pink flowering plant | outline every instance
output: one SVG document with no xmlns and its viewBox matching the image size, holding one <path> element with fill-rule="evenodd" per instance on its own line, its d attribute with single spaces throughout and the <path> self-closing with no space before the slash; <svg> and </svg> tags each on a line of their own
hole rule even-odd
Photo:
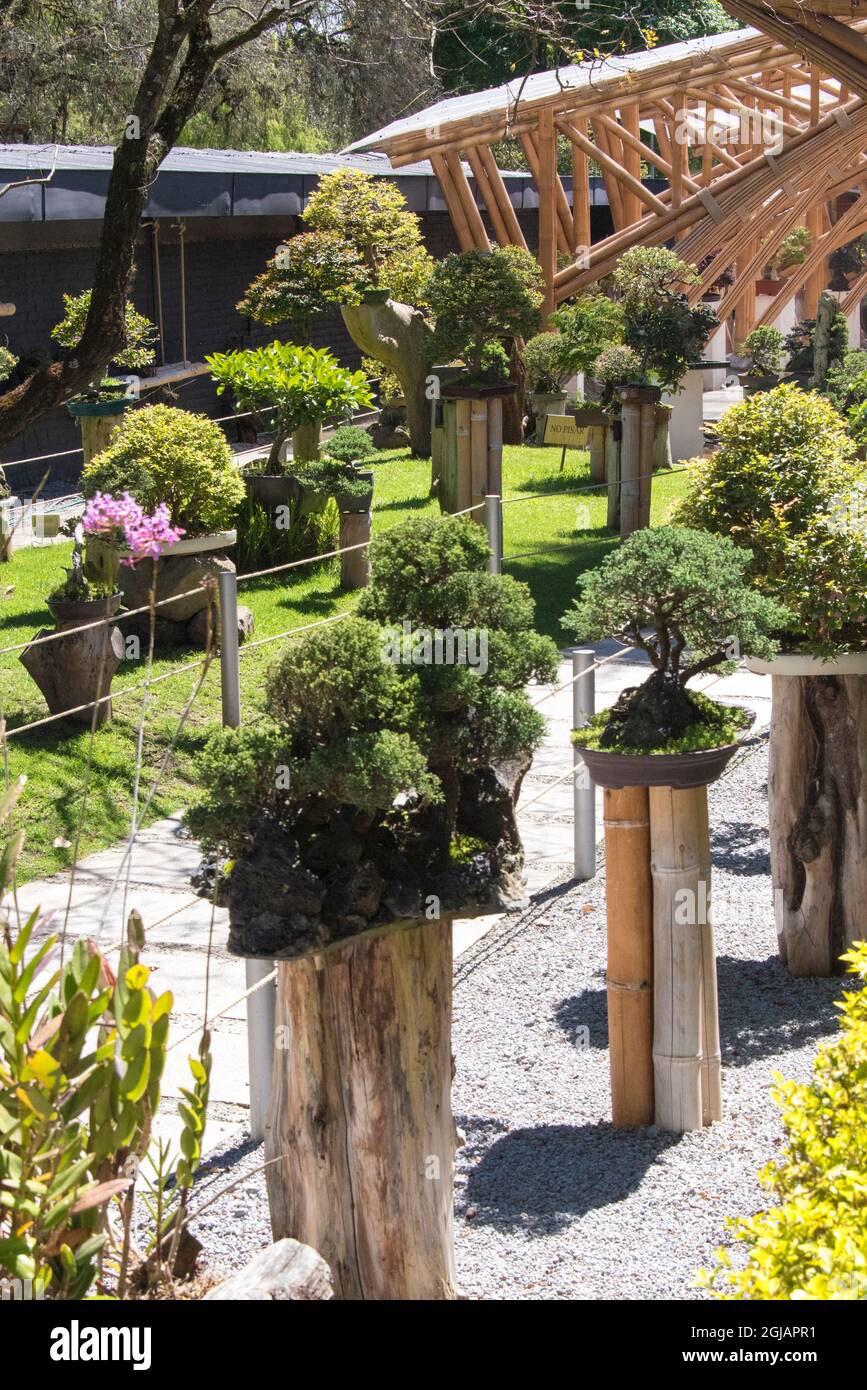
<svg viewBox="0 0 867 1390">
<path fill-rule="evenodd" d="M 168 505 L 160 503 L 152 514 L 147 514 L 127 491 L 118 497 L 97 492 L 88 501 L 81 519 L 72 530 L 74 542 L 71 568 L 66 568 L 67 580 L 51 597 L 77 601 L 108 597 L 118 592 L 119 564 L 132 566 L 146 559 L 156 561 L 166 548 L 176 542 L 185 534 L 184 529 L 172 525 Z M 103 544 L 101 551 L 103 579 L 97 584 L 85 573 L 84 550 L 87 537 L 98 538 Z"/>
</svg>

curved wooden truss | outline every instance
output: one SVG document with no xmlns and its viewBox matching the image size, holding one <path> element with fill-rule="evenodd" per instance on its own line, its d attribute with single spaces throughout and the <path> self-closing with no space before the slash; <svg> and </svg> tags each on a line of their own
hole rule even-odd
<svg viewBox="0 0 867 1390">
<path fill-rule="evenodd" d="M 546 280 L 548 310 L 611 272 L 625 249 L 675 241 L 683 258 L 698 265 L 712 258 L 694 295 L 699 298 L 728 269 L 735 277 L 722 302 L 722 315 L 735 314 L 736 335 L 743 338 L 756 321 L 756 281 L 791 229 L 805 223 L 814 236 L 805 264 L 795 268 L 761 322 L 772 321 L 803 287 L 809 314 L 827 283 L 827 255 L 867 228 L 867 200 L 857 199 L 840 212 L 844 197 L 867 183 L 867 21 L 854 0 L 726 0 L 728 10 L 756 28 L 544 74 L 470 98 L 449 100 L 358 143 L 387 152 L 394 167 L 429 157 L 462 248 L 526 243 L 496 164 L 492 145 L 508 136 L 520 140 L 538 195 L 538 256 Z M 602 173 L 614 225 L 613 234 L 591 246 L 590 174 Z M 564 143 L 571 153 L 571 180 L 558 172 Z M 642 178 L 648 171 L 666 181 L 662 192 L 653 192 Z M 847 297 L 850 308 L 859 302 L 866 286 L 859 281 Z"/>
</svg>

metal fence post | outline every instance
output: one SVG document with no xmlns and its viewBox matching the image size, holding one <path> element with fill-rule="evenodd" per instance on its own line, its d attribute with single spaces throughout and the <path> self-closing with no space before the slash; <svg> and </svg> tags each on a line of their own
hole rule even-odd
<svg viewBox="0 0 867 1390">
<path fill-rule="evenodd" d="M 595 788 L 587 773 L 580 750 L 573 745 L 573 759 L 575 774 L 573 779 L 574 815 L 574 876 L 577 881 L 591 880 L 595 875 L 596 840 Z M 590 649 L 577 649 L 572 651 L 573 681 L 573 729 L 582 728 L 595 713 L 595 653 Z"/>
<path fill-rule="evenodd" d="M 251 1136 L 256 1143 L 264 1138 L 270 1104 L 271 1078 L 275 1034 L 276 990 L 275 981 L 249 995 L 246 1002 Z M 237 577 L 235 571 L 221 571 L 218 577 L 220 613 L 220 654 L 222 719 L 223 727 L 238 728 L 241 722 L 237 592 Z M 274 965 L 270 960 L 246 959 L 245 964 L 246 986 L 248 990 L 273 971 Z"/>
<path fill-rule="evenodd" d="M 491 555 L 488 562 L 488 571 L 499 575 L 502 571 L 502 552 L 503 548 L 502 525 L 502 500 L 499 495 L 487 494 L 484 500 L 484 512 L 486 529 L 491 551 Z"/>
</svg>

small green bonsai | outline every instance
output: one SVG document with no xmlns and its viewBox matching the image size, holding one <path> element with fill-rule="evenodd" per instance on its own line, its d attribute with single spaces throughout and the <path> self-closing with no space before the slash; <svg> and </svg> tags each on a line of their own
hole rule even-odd
<svg viewBox="0 0 867 1390">
<path fill-rule="evenodd" d="M 618 387 L 626 385 L 644 385 L 648 384 L 642 360 L 632 348 L 625 345 L 612 345 L 599 353 L 592 369 L 593 377 L 602 387 L 601 405 L 606 408 L 614 406 L 615 392 Z"/>
<path fill-rule="evenodd" d="M 359 303 L 361 297 L 356 285 L 363 275 L 364 263 L 358 250 L 338 231 L 302 232 L 277 249 L 262 274 L 254 280 L 237 306 L 238 311 L 269 327 L 292 321 L 297 326 L 301 337 L 309 339 L 312 320 L 325 314 L 342 304 Z"/>
<path fill-rule="evenodd" d="M 600 353 L 607 348 L 622 343 L 624 334 L 624 311 L 622 305 L 603 294 L 588 294 L 561 308 L 552 315 L 551 322 L 560 332 L 565 363 L 572 372 L 593 375 Z"/>
<path fill-rule="evenodd" d="M 135 371 L 150 365 L 155 361 L 154 341 L 157 335 L 156 326 L 136 309 L 130 300 L 125 307 L 126 346 L 114 360 L 115 366 Z M 86 290 L 77 296 L 63 295 L 64 317 L 52 330 L 51 335 L 61 346 L 73 353 L 81 341 L 90 307 L 92 290 Z M 96 401 L 104 399 L 115 399 L 126 394 L 127 386 L 110 377 L 99 383 L 94 383 L 88 391 L 81 394 L 78 399 Z M 116 389 L 122 384 L 123 390 Z"/>
<path fill-rule="evenodd" d="M 535 258 L 521 248 L 506 247 L 487 252 L 476 250 L 450 254 L 436 265 L 427 290 L 429 307 L 435 316 L 434 349 L 440 361 L 462 360 L 467 366 L 470 381 L 481 383 L 502 378 L 505 356 L 500 340 L 517 336 L 530 337 L 541 324 L 540 310 L 543 300 L 541 271 Z"/>
<path fill-rule="evenodd" d="M 373 403 L 364 372 L 349 372 L 340 367 L 335 357 L 327 350 L 275 341 L 266 347 L 214 354 L 206 358 L 220 395 L 228 391 L 241 408 L 255 410 L 272 409 L 276 415 L 276 431 L 269 458 L 269 470 L 275 474 L 283 471 L 281 454 L 284 443 L 299 428 L 345 417 Z"/>
<path fill-rule="evenodd" d="M 229 445 L 220 427 L 204 416 L 166 405 L 145 406 L 127 414 L 107 447 L 84 468 L 81 489 L 87 499 L 98 493 L 119 497 L 128 492 L 146 512 L 153 512 L 161 502 L 167 505 L 173 522 L 189 535 L 206 534 L 224 530 L 232 525 L 245 492 Z"/>
<path fill-rule="evenodd" d="M 691 307 L 684 289 L 699 283 L 696 269 L 680 260 L 674 252 L 662 247 L 635 247 L 623 254 L 612 277 L 612 284 L 622 306 L 624 317 L 624 340 L 641 358 L 642 377 L 671 392 L 676 390 L 687 371 L 701 361 L 708 339 L 719 323 L 712 306 L 702 303 Z"/>
<path fill-rule="evenodd" d="M 599 569 L 579 578 L 581 595 L 573 610 L 564 617 L 562 625 L 582 640 L 612 636 L 647 653 L 654 672 L 641 687 L 625 690 L 613 708 L 598 716 L 574 736 L 577 745 L 635 753 L 685 751 L 731 743 L 738 716 L 686 689 L 689 681 L 701 673 L 723 667 L 735 652 L 770 658 L 778 648 L 770 635 L 788 620 L 784 607 L 758 594 L 745 580 L 750 557 L 730 541 L 696 530 L 661 528 L 639 530 L 608 556 Z"/>
<path fill-rule="evenodd" d="M 845 353 L 842 363 L 831 367 L 828 372 L 825 389 L 825 393 L 839 412 L 845 416 L 849 410 L 867 400 L 867 351 L 856 349 L 850 349 Z"/>
<path fill-rule="evenodd" d="M 785 338 L 778 328 L 770 326 L 761 326 L 752 330 L 742 344 L 742 352 L 751 358 L 751 365 L 747 374 L 765 378 L 778 377 L 781 365 Z"/>
<path fill-rule="evenodd" d="M 774 272 L 781 272 L 793 266 L 803 264 L 812 243 L 812 235 L 809 229 L 803 225 L 798 225 L 784 237 L 769 264 L 769 268 Z"/>
<path fill-rule="evenodd" d="M 345 463 L 358 463 L 376 453 L 376 447 L 367 431 L 359 426 L 346 425 L 338 428 L 322 445 L 322 451 L 331 459 Z"/>
<path fill-rule="evenodd" d="M 558 395 L 572 373 L 567 361 L 562 338 L 559 334 L 549 332 L 536 335 L 526 343 L 521 356 L 528 390 L 533 394 L 548 395 Z"/>
</svg>

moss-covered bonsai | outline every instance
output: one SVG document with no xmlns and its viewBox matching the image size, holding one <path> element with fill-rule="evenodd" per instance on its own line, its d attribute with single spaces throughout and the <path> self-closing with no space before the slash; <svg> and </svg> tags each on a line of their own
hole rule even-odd
<svg viewBox="0 0 867 1390">
<path fill-rule="evenodd" d="M 611 636 L 646 653 L 654 670 L 643 686 L 625 690 L 612 709 L 599 715 L 574 736 L 577 746 L 638 754 L 686 752 L 729 745 L 744 722 L 742 712 L 718 705 L 688 688 L 689 681 L 706 671 L 722 669 L 735 652 L 771 656 L 777 649 L 771 635 L 787 618 L 782 606 L 757 593 L 745 579 L 750 557 L 728 540 L 688 529 L 661 528 L 636 532 L 605 560 L 599 569 L 579 578 L 581 595 L 562 623 L 581 640 Z"/>
<path fill-rule="evenodd" d="M 551 678 L 558 662 L 555 646 L 532 631 L 533 605 L 524 584 L 486 572 L 487 542 L 479 528 L 461 517 L 409 521 L 371 544 L 371 583 L 355 616 L 288 647 L 267 678 L 265 719 L 248 729 L 215 734 L 199 766 L 204 795 L 187 817 L 191 829 L 206 844 L 236 858 L 229 882 L 233 946 L 239 953 L 290 958 L 404 919 L 424 920 L 425 903 L 436 897 L 439 912 L 491 910 L 523 899 L 519 878 L 522 856 L 514 815 L 514 799 L 545 724 L 523 691 L 528 680 Z"/>
<path fill-rule="evenodd" d="M 543 297 L 543 281 L 539 264 L 530 253 L 519 247 L 502 247 L 491 251 L 471 250 L 452 254 L 437 263 L 427 287 L 427 301 L 435 317 L 434 346 L 439 361 L 448 362 L 458 359 L 465 364 L 467 384 L 484 386 L 508 378 L 509 361 L 501 340 L 519 337 L 529 338 L 540 326 Z"/>
<path fill-rule="evenodd" d="M 268 468 L 272 475 L 283 474 L 282 449 L 290 436 L 294 436 L 294 459 L 301 463 L 318 458 L 318 435 L 322 422 L 341 419 L 370 405 L 372 400 L 366 378 L 362 372 L 349 372 L 339 366 L 336 358 L 327 350 L 276 341 L 265 347 L 213 354 L 206 359 L 217 385 L 218 394 L 228 392 L 242 409 L 273 410 L 276 420 L 275 436 L 269 455 Z"/>
</svg>

